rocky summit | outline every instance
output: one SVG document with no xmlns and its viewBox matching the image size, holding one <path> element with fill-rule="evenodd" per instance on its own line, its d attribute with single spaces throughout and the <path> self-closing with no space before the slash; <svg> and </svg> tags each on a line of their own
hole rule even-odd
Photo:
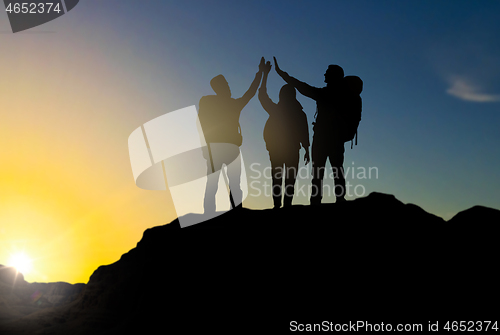
<svg viewBox="0 0 500 335">
<path fill-rule="evenodd" d="M 98 267 L 86 285 L 64 291 L 58 298 L 47 296 L 47 302 L 53 305 L 28 313 L 11 315 L 0 322 L 1 334 L 121 334 L 182 333 L 194 330 L 228 332 L 254 331 L 287 332 L 291 321 L 318 322 L 325 320 L 389 320 L 397 315 L 412 319 L 441 319 L 444 315 L 488 318 L 488 301 L 498 300 L 496 261 L 500 214 L 498 210 L 477 206 L 458 214 L 447 222 L 413 204 L 404 204 L 392 195 L 373 193 L 366 197 L 341 203 L 316 206 L 294 206 L 277 210 L 254 210 L 243 208 L 227 212 L 209 221 L 181 229 L 178 220 L 146 230 L 136 247 L 125 254 L 114 264 Z M 2 307 L 5 312 L 12 302 L 6 302 L 2 289 Z"/>
</svg>

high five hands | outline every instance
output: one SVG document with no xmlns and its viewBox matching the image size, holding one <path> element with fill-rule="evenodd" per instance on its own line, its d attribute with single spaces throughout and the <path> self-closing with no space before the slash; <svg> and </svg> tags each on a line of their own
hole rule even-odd
<svg viewBox="0 0 500 335">
<path fill-rule="evenodd" d="M 260 61 L 259 67 L 259 71 L 265 73 L 263 74 L 268 74 L 270 71 L 272 66 L 271 65 L 270 61 L 265 62 L 265 58 L 263 56 Z"/>
<path fill-rule="evenodd" d="M 271 61 L 267 61 L 263 68 L 263 70 L 264 74 L 268 74 L 270 71 L 272 67 L 271 63 L 269 62 Z"/>
<path fill-rule="evenodd" d="M 267 74 L 269 73 L 272 67 L 272 66 L 269 60 L 266 62 L 264 57 L 262 57 L 259 64 L 259 72 L 261 72 Z M 282 77 L 287 75 L 287 73 L 283 71 L 279 68 L 279 66 L 275 57 L 273 57 L 274 61 L 275 67 L 276 72 Z"/>
<path fill-rule="evenodd" d="M 265 61 L 264 57 L 262 57 L 259 64 L 259 72 L 264 72 L 264 70 L 266 63 L 265 65 Z"/>
</svg>

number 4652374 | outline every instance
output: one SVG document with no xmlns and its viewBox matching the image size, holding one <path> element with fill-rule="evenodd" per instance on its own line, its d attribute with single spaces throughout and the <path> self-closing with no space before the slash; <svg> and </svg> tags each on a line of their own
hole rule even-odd
<svg viewBox="0 0 500 335">
<path fill-rule="evenodd" d="M 15 4 L 9 3 L 6 9 L 6 12 L 11 13 L 20 14 L 18 13 L 29 14 L 40 14 L 54 12 L 60 13 L 61 9 L 60 8 L 60 3 L 56 3 L 54 7 L 54 3 L 13 3 Z"/>
<path fill-rule="evenodd" d="M 453 321 L 449 321 L 445 323 L 444 329 L 448 331 L 487 331 L 489 330 L 498 331 L 497 321 Z"/>
</svg>

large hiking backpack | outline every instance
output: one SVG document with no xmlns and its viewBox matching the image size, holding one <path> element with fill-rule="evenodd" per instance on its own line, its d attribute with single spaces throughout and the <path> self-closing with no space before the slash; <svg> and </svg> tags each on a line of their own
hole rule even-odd
<svg viewBox="0 0 500 335">
<path fill-rule="evenodd" d="M 312 123 L 314 132 L 324 134 L 332 132 L 332 127 L 336 127 L 333 132 L 338 134 L 343 142 L 351 141 L 351 150 L 355 137 L 357 143 L 357 130 L 361 117 L 362 103 L 360 95 L 363 89 L 363 82 L 358 76 L 345 76 L 343 80 L 342 90 L 340 91 L 340 95 L 333 95 L 326 87 L 321 90 L 322 98 L 317 103 L 317 110 L 315 115 L 316 121 Z M 325 113 L 319 115 L 322 108 L 327 111 L 333 108 L 336 110 L 335 114 Z M 320 103 L 323 105 L 320 107 Z M 321 121 L 317 121 L 321 118 Z"/>
<path fill-rule="evenodd" d="M 362 101 L 360 95 L 363 89 L 363 81 L 357 76 L 346 76 L 344 79 L 345 96 L 343 98 L 343 115 L 342 119 L 344 120 L 342 127 L 342 138 L 344 142 L 351 141 L 351 150 L 355 139 L 357 145 L 358 136 L 357 135 L 358 126 L 361 119 L 362 105 Z"/>
</svg>

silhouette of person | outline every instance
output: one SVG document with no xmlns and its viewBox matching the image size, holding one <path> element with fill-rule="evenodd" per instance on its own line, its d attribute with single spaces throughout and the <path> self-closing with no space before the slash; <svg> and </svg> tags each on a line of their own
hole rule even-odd
<svg viewBox="0 0 500 335">
<path fill-rule="evenodd" d="M 343 83 L 344 73 L 343 69 L 337 65 L 329 65 L 324 75 L 325 79 L 326 87 L 321 88 L 313 87 L 290 76 L 285 72 L 280 69 L 274 57 L 276 72 L 289 84 L 293 85 L 299 92 L 305 96 L 315 100 L 317 105 L 317 116 L 316 120 L 313 124 L 312 162 L 312 189 L 310 201 L 310 205 L 316 205 L 321 203 L 323 192 L 323 180 L 326 161 L 329 158 L 333 173 L 335 187 L 334 189 L 337 202 L 345 201 L 345 181 L 343 165 L 344 157 L 344 142 L 342 125 L 345 124 L 342 111 L 345 105 L 345 91 Z"/>
<path fill-rule="evenodd" d="M 301 146 L 305 149 L 304 161 L 307 165 L 310 161 L 309 152 L 309 135 L 307 117 L 303 110 L 302 106 L 296 99 L 296 92 L 294 87 L 288 83 L 281 88 L 279 95 L 279 102 L 276 104 L 270 99 L 267 93 L 267 78 L 271 68 L 270 62 L 267 62 L 264 68 L 262 83 L 259 92 L 258 96 L 262 106 L 269 115 L 264 130 L 264 138 L 271 162 L 272 172 L 272 192 L 274 209 L 280 209 L 282 202 L 282 192 L 283 194 L 283 207 L 291 206 L 294 194 L 294 187 L 297 175 L 299 160 L 299 153 Z M 284 177 L 285 183 L 284 193 L 282 191 L 282 181 Z"/>
<path fill-rule="evenodd" d="M 226 164 L 229 184 L 231 202 L 232 208 L 241 207 L 242 193 L 240 186 L 241 164 L 239 157 L 239 147 L 242 143 L 241 128 L 239 124 L 239 118 L 242 110 L 256 93 L 262 76 L 262 71 L 265 64 L 263 57 L 259 65 L 259 70 L 249 88 L 243 96 L 237 99 L 231 97 L 231 90 L 224 76 L 220 74 L 211 80 L 210 84 L 216 95 L 203 96 L 199 102 L 199 119 L 207 145 L 203 152 L 204 157 L 207 161 L 207 180 L 204 204 L 205 213 L 214 213 L 216 209 L 215 199 L 221 170 Z"/>
</svg>

